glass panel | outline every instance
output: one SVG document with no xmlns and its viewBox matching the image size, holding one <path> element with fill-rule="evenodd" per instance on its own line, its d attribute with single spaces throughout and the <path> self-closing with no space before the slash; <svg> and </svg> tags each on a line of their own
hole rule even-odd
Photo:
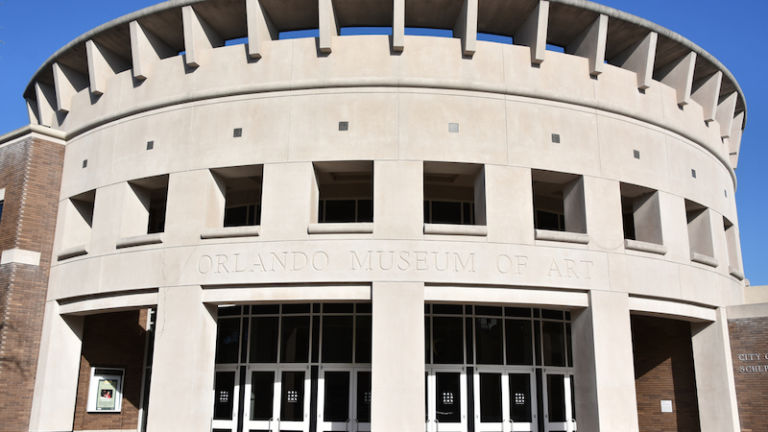
<svg viewBox="0 0 768 432">
<path fill-rule="evenodd" d="M 273 418 L 273 404 L 274 382 L 274 372 L 252 372 L 251 377 L 250 412 L 250 420 L 268 420 Z"/>
<path fill-rule="evenodd" d="M 460 315 L 462 314 L 463 308 L 461 305 L 445 304 L 433 304 L 433 314 L 441 314 Z"/>
<path fill-rule="evenodd" d="M 353 318 L 350 314 L 349 316 L 323 316 L 322 344 L 322 361 L 326 363 L 352 363 L 353 337 Z"/>
<path fill-rule="evenodd" d="M 360 304 L 356 304 L 356 312 L 359 313 L 366 313 L 370 314 L 372 311 L 372 304 L 370 303 L 358 303 Z"/>
<path fill-rule="evenodd" d="M 323 314 L 336 313 L 347 313 L 351 314 L 353 311 L 353 304 L 349 303 L 327 303 L 323 305 Z"/>
<path fill-rule="evenodd" d="M 240 318 L 218 320 L 217 337 L 216 363 L 237 363 L 238 359 L 238 355 L 240 328 Z"/>
<path fill-rule="evenodd" d="M 547 366 L 565 366 L 565 351 L 564 328 L 563 324 L 559 322 L 545 322 L 542 323 L 543 331 L 543 344 L 544 364 Z"/>
<path fill-rule="evenodd" d="M 460 373 L 435 373 L 436 383 L 436 418 L 440 423 L 449 422 L 460 422 L 461 411 L 460 378 Z"/>
<path fill-rule="evenodd" d="M 277 361 L 278 323 L 278 317 L 257 317 L 252 318 L 251 322 L 250 353 L 249 361 L 252 363 L 274 363 Z"/>
<path fill-rule="evenodd" d="M 457 202 L 453 202 L 431 201 L 431 220 L 427 223 L 440 224 L 461 224 L 462 221 L 461 216 L 461 203 Z"/>
<path fill-rule="evenodd" d="M 463 355 L 463 327 L 462 318 L 458 317 L 433 317 L 433 355 L 435 364 L 463 364 L 464 360 Z"/>
<path fill-rule="evenodd" d="M 216 372 L 215 379 L 214 420 L 231 420 L 233 416 L 234 398 L 235 371 L 227 371 L 225 372 Z"/>
<path fill-rule="evenodd" d="M 480 413 L 481 422 L 502 422 L 502 401 L 501 378 L 501 374 L 483 373 L 479 373 Z"/>
<path fill-rule="evenodd" d="M 564 311 L 543 309 L 542 312 L 542 318 L 549 319 L 553 319 L 562 320 L 563 318 L 563 312 Z"/>
<path fill-rule="evenodd" d="M 287 371 L 282 373 L 282 389 L 281 402 L 280 421 L 303 421 L 304 397 L 304 372 Z"/>
<path fill-rule="evenodd" d="M 358 213 L 357 222 L 373 222 L 373 200 L 358 200 Z"/>
<path fill-rule="evenodd" d="M 570 385 L 571 407 L 571 416 L 574 421 L 576 420 L 575 398 L 575 387 L 574 378 L 575 377 L 571 376 L 569 377 L 570 381 Z"/>
<path fill-rule="evenodd" d="M 430 353 L 431 355 L 431 344 L 430 317 L 425 317 L 425 326 L 424 324 L 425 332 L 425 363 L 432 364 Z"/>
<path fill-rule="evenodd" d="M 241 306 L 228 306 L 226 307 L 219 307 L 218 310 L 218 315 L 219 317 L 230 316 L 240 315 L 241 311 Z"/>
<path fill-rule="evenodd" d="M 502 308 L 493 306 L 475 306 L 475 314 L 480 315 L 501 316 L 502 314 Z"/>
<path fill-rule="evenodd" d="M 355 363 L 371 363 L 371 316 L 356 316 L 355 347 Z"/>
<path fill-rule="evenodd" d="M 354 222 L 355 220 L 355 200 L 325 200 L 324 204 L 325 204 L 324 218 L 321 222 L 335 223 Z"/>
<path fill-rule="evenodd" d="M 262 315 L 267 314 L 272 314 L 277 315 L 279 312 L 279 304 L 270 304 L 268 305 L 257 305 L 251 306 L 251 314 L 258 314 Z"/>
<path fill-rule="evenodd" d="M 565 405 L 564 382 L 564 375 L 547 375 L 547 380 L 546 380 L 548 400 L 547 399 L 548 413 L 548 422 L 562 422 L 566 421 L 565 416 Z"/>
<path fill-rule="evenodd" d="M 531 315 L 531 309 L 527 308 L 519 308 L 505 307 L 505 316 L 510 317 L 518 317 L 529 318 Z"/>
<path fill-rule="evenodd" d="M 506 340 L 506 361 L 508 365 L 533 365 L 533 360 L 532 333 L 531 321 L 527 320 L 523 320 L 507 319 L 505 332 Z"/>
<path fill-rule="evenodd" d="M 309 350 L 309 316 L 297 316 L 293 317 L 282 317 L 281 342 L 281 362 L 307 362 Z"/>
<path fill-rule="evenodd" d="M 573 353 L 572 348 L 571 329 L 571 325 L 570 323 L 566 323 L 566 331 L 565 331 L 567 351 L 568 361 L 568 366 L 571 367 L 573 366 Z"/>
<path fill-rule="evenodd" d="M 502 349 L 503 345 L 502 336 L 502 320 L 499 318 L 475 318 L 475 324 L 476 346 L 476 362 L 479 364 L 503 364 L 503 356 Z"/>
<path fill-rule="evenodd" d="M 226 227 L 243 226 L 248 225 L 249 219 L 249 206 L 240 206 L 236 207 L 230 207 L 225 209 L 224 222 L 223 226 Z"/>
<path fill-rule="evenodd" d="M 511 419 L 515 422 L 532 422 L 531 390 L 530 385 L 530 374 L 509 374 L 509 390 L 510 394 L 509 398 Z"/>
<path fill-rule="evenodd" d="M 370 422 L 371 398 L 371 372 L 358 372 L 357 379 L 357 416 L 358 422 L 365 423 Z"/>
<path fill-rule="evenodd" d="M 283 304 L 282 307 L 282 312 L 285 314 L 293 314 L 310 313 L 310 304 Z"/>
<path fill-rule="evenodd" d="M 350 372 L 326 372 L 324 378 L 324 408 L 323 413 L 324 417 L 324 421 L 345 422 L 349 420 L 349 398 Z"/>
</svg>

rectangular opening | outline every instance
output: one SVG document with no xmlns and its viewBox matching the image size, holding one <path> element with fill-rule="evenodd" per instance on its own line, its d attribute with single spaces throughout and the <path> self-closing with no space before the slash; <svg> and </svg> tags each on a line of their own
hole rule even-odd
<svg viewBox="0 0 768 432">
<path fill-rule="evenodd" d="M 314 167 L 319 195 L 318 199 L 317 218 L 317 223 L 368 223 L 373 222 L 373 161 L 339 161 L 337 162 L 315 162 Z"/>
<path fill-rule="evenodd" d="M 85 247 L 90 240 L 93 222 L 93 218 L 95 197 L 96 190 L 91 190 L 71 197 L 65 204 L 63 240 L 61 247 L 65 255 L 73 256 L 81 254 L 80 253 L 68 253 L 67 251 L 73 248 L 81 249 L 81 253 L 85 252 Z"/>
<path fill-rule="evenodd" d="M 5 188 L 0 188 L 0 223 L 2 220 L 2 216 L 4 204 L 5 196 Z"/>
<path fill-rule="evenodd" d="M 712 259 L 714 256 L 710 219 L 708 209 L 702 205 L 689 200 L 685 200 L 685 208 L 690 250 L 692 259 L 696 260 L 696 257 L 704 257 Z"/>
<path fill-rule="evenodd" d="M 137 219 L 128 235 L 136 235 L 160 233 L 164 232 L 168 186 L 168 175 L 149 177 L 128 182 L 133 195 L 134 206 L 132 210 L 136 211 L 136 215 L 126 214 L 124 217 L 130 218 L 135 216 Z M 141 226 L 143 221 L 144 226 L 142 231 Z"/>
<path fill-rule="evenodd" d="M 663 241 L 661 226 L 661 218 L 659 204 L 658 192 L 652 189 L 636 185 L 625 183 L 620 183 L 623 228 L 624 232 L 624 238 L 628 240 L 634 240 L 662 245 Z"/>
<path fill-rule="evenodd" d="M 424 223 L 429 224 L 480 225 L 486 225 L 484 167 L 480 164 L 441 162 L 424 162 L 424 172 L 423 176 L 424 190 Z"/>
<path fill-rule="evenodd" d="M 540 170 L 532 170 L 532 178 L 534 213 L 534 223 L 537 230 L 559 231 L 579 233 L 586 233 L 586 219 L 583 177 L 578 175 Z"/>
<path fill-rule="evenodd" d="M 263 166 L 258 165 L 221 168 L 212 170 L 218 185 L 224 197 L 223 227 L 231 227 L 254 226 L 260 225 L 261 213 L 261 206 Z"/>
<path fill-rule="evenodd" d="M 739 241 L 737 232 L 735 226 L 731 221 L 724 217 L 723 218 L 724 228 L 726 239 L 726 245 L 728 254 L 729 266 L 729 270 L 733 273 L 740 273 L 739 246 L 738 248 Z"/>
</svg>

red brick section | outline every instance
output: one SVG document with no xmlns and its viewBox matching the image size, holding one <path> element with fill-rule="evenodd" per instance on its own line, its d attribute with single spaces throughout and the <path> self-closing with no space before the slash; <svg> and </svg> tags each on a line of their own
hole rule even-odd
<svg viewBox="0 0 768 432">
<path fill-rule="evenodd" d="M 768 342 L 768 317 L 729 320 L 729 330 L 733 360 L 735 383 L 742 431 L 749 432 L 768 431 L 768 418 L 765 407 L 768 402 Z"/>
<path fill-rule="evenodd" d="M 691 340 L 690 324 L 686 322 L 652 317 L 631 316 L 636 391 L 640 432 L 690 432 L 699 431 L 700 427 Z M 672 400 L 673 413 L 661 413 L 661 400 Z"/>
<path fill-rule="evenodd" d="M 146 335 L 147 310 L 99 314 L 86 317 L 84 323 L 82 353 L 74 421 L 74 430 L 112 430 L 129 429 L 136 430 L 138 426 L 138 414 L 141 403 L 141 387 Z M 87 413 L 88 393 L 91 367 L 119 368 L 125 370 L 123 389 L 122 409 L 120 413 Z"/>
<path fill-rule="evenodd" d="M 64 150 L 64 146 L 36 138 L 31 137 L 0 148 L 0 188 L 6 188 L 3 211 L 0 220 L 0 250 L 19 248 L 42 253 L 40 265 L 6 264 L 0 266 L 0 431 L 5 432 L 27 431 L 32 398 L 52 247 Z"/>
</svg>

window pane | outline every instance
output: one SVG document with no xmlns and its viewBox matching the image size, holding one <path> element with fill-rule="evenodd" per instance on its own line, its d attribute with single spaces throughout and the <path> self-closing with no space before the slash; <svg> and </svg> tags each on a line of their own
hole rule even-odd
<svg viewBox="0 0 768 432">
<path fill-rule="evenodd" d="M 433 317 L 433 323 L 434 327 L 433 334 L 433 355 L 435 364 L 459 364 L 464 362 L 463 353 L 463 340 L 464 336 L 462 318 L 458 317 Z"/>
<path fill-rule="evenodd" d="M 506 360 L 508 365 L 533 365 L 532 333 L 531 321 L 527 320 L 522 320 L 506 319 Z"/>
<path fill-rule="evenodd" d="M 350 313 L 350 315 L 353 311 L 353 303 L 327 303 L 323 305 L 323 314 Z"/>
<path fill-rule="evenodd" d="M 371 363 L 371 316 L 356 316 L 356 330 L 355 334 L 356 338 L 355 349 L 355 363 Z"/>
<path fill-rule="evenodd" d="M 482 422 L 502 422 L 502 405 L 501 382 L 501 374 L 479 373 L 480 395 L 480 416 Z"/>
<path fill-rule="evenodd" d="M 436 383 L 436 419 L 440 422 L 459 422 L 461 417 L 460 373 L 435 373 Z"/>
<path fill-rule="evenodd" d="M 290 316 L 286 317 L 282 317 L 281 342 L 281 361 L 289 363 L 294 362 L 307 362 L 308 358 L 309 338 L 309 316 Z"/>
<path fill-rule="evenodd" d="M 353 346 L 352 342 L 353 336 L 352 323 L 353 316 L 323 316 L 322 345 L 322 361 L 326 363 L 351 363 Z"/>
<path fill-rule="evenodd" d="M 544 365 L 549 366 L 565 366 L 565 344 L 563 323 L 557 322 L 545 322 L 542 323 L 543 331 L 543 343 Z"/>
<path fill-rule="evenodd" d="M 234 402 L 234 395 L 235 371 L 228 371 L 226 372 L 216 372 L 215 377 L 214 419 L 219 420 L 231 420 L 232 418 Z"/>
<path fill-rule="evenodd" d="M 250 356 L 249 361 L 252 363 L 274 363 L 277 361 L 278 321 L 278 317 L 262 317 L 254 316 L 251 322 L 250 349 Z"/>
<path fill-rule="evenodd" d="M 357 414 L 358 422 L 370 422 L 371 396 L 371 372 L 358 372 L 357 379 Z"/>
<path fill-rule="evenodd" d="M 282 312 L 285 314 L 291 314 L 310 313 L 310 304 L 302 303 L 304 304 L 286 304 L 282 305 Z"/>
<path fill-rule="evenodd" d="M 325 207 L 324 218 L 321 222 L 335 223 L 354 222 L 355 220 L 355 200 L 325 200 Z"/>
<path fill-rule="evenodd" d="M 566 421 L 565 416 L 565 406 L 564 383 L 564 379 L 563 375 L 547 375 L 548 413 L 550 422 L 562 422 Z"/>
<path fill-rule="evenodd" d="M 350 372 L 326 372 L 324 378 L 324 409 L 323 411 L 324 421 L 346 422 L 349 418 L 349 396 Z"/>
<path fill-rule="evenodd" d="M 251 379 L 250 412 L 250 420 L 270 420 L 273 416 L 274 372 L 252 372 Z"/>
<path fill-rule="evenodd" d="M 224 227 L 244 226 L 248 224 L 248 206 L 240 206 L 236 207 L 225 208 L 224 221 Z"/>
<path fill-rule="evenodd" d="M 280 417 L 281 421 L 303 421 L 304 399 L 304 372 L 291 372 L 282 372 L 282 379 L 281 412 Z"/>
<path fill-rule="evenodd" d="M 502 345 L 503 347 L 502 334 L 502 320 L 499 318 L 475 318 L 476 349 L 476 360 L 478 364 L 502 364 L 503 360 Z"/>
<path fill-rule="evenodd" d="M 545 211 L 539 210 L 536 213 L 536 224 L 535 228 L 539 229 L 550 230 L 555 230 L 560 231 L 564 230 L 564 226 L 561 225 L 561 216 L 557 214 Z"/>
<path fill-rule="evenodd" d="M 532 422 L 531 401 L 531 397 L 530 374 L 509 374 L 510 408 L 511 419 L 515 422 Z"/>
<path fill-rule="evenodd" d="M 237 363 L 238 355 L 240 328 L 240 318 L 232 319 L 218 319 L 217 338 L 216 363 Z"/>
<path fill-rule="evenodd" d="M 432 201 L 431 206 L 431 220 L 427 223 L 442 224 L 462 224 L 461 203 L 455 202 Z"/>
<path fill-rule="evenodd" d="M 463 310 L 462 305 L 446 304 L 432 304 L 434 314 L 440 314 L 461 315 Z"/>
<path fill-rule="evenodd" d="M 357 222 L 373 222 L 373 200 L 358 200 L 358 215 Z"/>
</svg>

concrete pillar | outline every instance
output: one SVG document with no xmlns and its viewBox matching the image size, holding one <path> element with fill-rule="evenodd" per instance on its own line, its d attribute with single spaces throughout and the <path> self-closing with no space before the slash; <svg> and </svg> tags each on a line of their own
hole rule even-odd
<svg viewBox="0 0 768 432">
<path fill-rule="evenodd" d="M 131 54 L 133 69 L 133 77 L 139 80 L 144 80 L 148 78 L 153 64 L 165 58 L 177 55 L 177 51 L 171 48 L 161 39 L 147 30 L 137 21 L 132 21 L 129 25 L 130 38 L 131 42 Z"/>
<path fill-rule="evenodd" d="M 203 230 L 213 228 L 221 228 L 223 225 L 225 201 L 223 184 L 212 174 L 209 169 L 176 173 L 169 175 L 168 198 L 166 206 L 166 221 L 165 242 L 171 244 L 198 241 Z"/>
<path fill-rule="evenodd" d="M 248 36 L 248 56 L 255 59 L 261 58 L 265 42 L 278 39 L 279 34 L 266 11 L 261 4 L 261 0 L 246 0 L 246 9 Z"/>
<path fill-rule="evenodd" d="M 149 432 L 161 432 L 174 430 L 194 432 L 210 432 L 213 411 L 213 396 L 217 319 L 215 306 L 207 306 L 202 303 L 202 288 L 198 286 L 161 287 L 159 291 L 153 363 L 147 418 Z"/>
<path fill-rule="evenodd" d="M 492 165 L 485 165 L 486 198 L 486 210 L 488 229 L 488 237 L 490 241 L 524 244 L 533 244 L 534 238 L 533 204 L 531 170 L 526 168 Z"/>
<path fill-rule="evenodd" d="M 185 62 L 187 66 L 195 68 L 200 66 L 201 62 L 204 62 L 210 50 L 217 47 L 224 46 L 224 40 L 203 18 L 199 16 L 192 6 L 182 6 L 183 29 L 185 52 Z"/>
<path fill-rule="evenodd" d="M 696 60 L 696 52 L 690 52 L 690 53 L 674 62 L 662 72 L 660 81 L 676 90 L 678 105 L 683 106 L 689 103 L 691 99 L 692 86 L 694 75 L 694 71 Z"/>
<path fill-rule="evenodd" d="M 83 317 L 66 317 L 59 315 L 58 304 L 54 299 L 46 303 L 35 384 L 34 397 L 31 410 L 29 431 L 33 432 L 54 431 L 72 431 L 74 417 L 82 343 Z"/>
<path fill-rule="evenodd" d="M 278 239 L 282 240 L 307 239 L 307 228 L 310 222 L 317 222 L 317 211 L 319 194 L 313 166 L 311 162 L 295 163 L 265 164 L 263 171 L 262 200 L 262 214 L 261 218 L 262 236 L 265 240 Z"/>
<path fill-rule="evenodd" d="M 453 30 L 454 36 L 462 39 L 462 52 L 464 56 L 472 56 L 476 50 L 477 28 L 478 4 L 478 0 L 464 0 L 461 11 L 458 17 Z"/>
<path fill-rule="evenodd" d="M 612 63 L 622 68 L 635 72 L 638 80 L 638 88 L 642 90 L 649 88 L 652 82 L 652 77 L 655 60 L 655 55 L 658 36 L 656 32 L 649 32 L 643 39 L 611 60 Z"/>
<path fill-rule="evenodd" d="M 607 39 L 608 19 L 606 15 L 600 14 L 590 26 L 572 42 L 566 48 L 566 52 L 575 55 L 585 57 L 589 60 L 589 71 L 590 75 L 596 76 L 602 73 L 605 56 Z"/>
<path fill-rule="evenodd" d="M 387 238 L 411 238 L 420 236 L 423 232 L 424 219 L 423 214 L 423 163 L 419 161 L 374 161 L 374 213 L 375 235 Z"/>
<path fill-rule="evenodd" d="M 738 408 L 736 397 L 727 320 L 725 308 L 719 308 L 716 314 L 717 320 L 712 323 L 691 323 L 692 345 L 701 428 L 701 432 L 737 432 L 741 430 L 739 425 Z"/>
<path fill-rule="evenodd" d="M 372 389 L 371 426 L 373 432 L 399 431 L 404 432 L 423 432 L 425 416 L 424 339 L 424 283 L 395 283 L 383 282 L 373 284 L 372 293 Z"/>
<path fill-rule="evenodd" d="M 572 325 L 573 347 L 575 374 L 576 416 L 579 430 L 594 432 L 623 431 L 627 432 L 639 430 L 638 422 L 628 295 L 623 293 L 600 291 L 590 291 L 590 307 L 574 314 Z"/>
<path fill-rule="evenodd" d="M 623 248 L 624 244 L 623 227 L 621 211 L 621 196 L 619 182 L 614 180 L 608 180 L 590 177 L 583 177 L 585 198 L 580 201 L 586 207 L 582 210 L 586 213 L 586 231 L 589 235 L 593 246 L 605 250 L 619 250 Z M 566 215 L 566 225 L 569 219 Z"/>
</svg>

